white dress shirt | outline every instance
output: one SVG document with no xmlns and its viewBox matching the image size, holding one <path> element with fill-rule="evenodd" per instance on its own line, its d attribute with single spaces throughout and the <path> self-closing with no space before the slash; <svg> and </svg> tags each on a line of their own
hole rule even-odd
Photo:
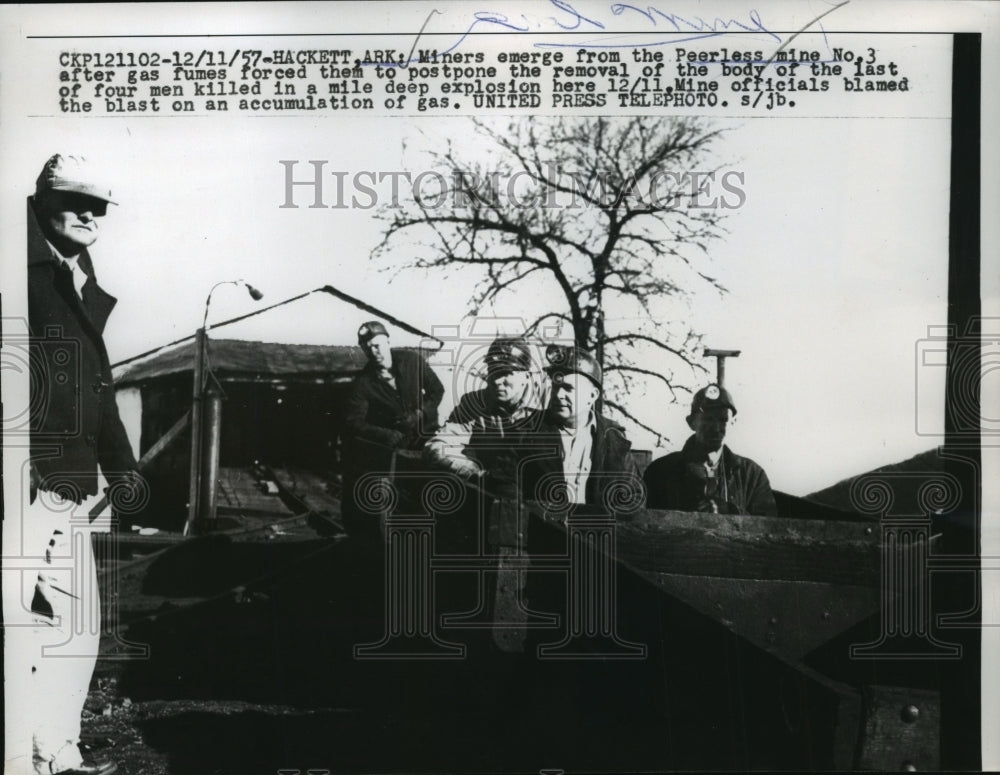
<svg viewBox="0 0 1000 775">
<path fill-rule="evenodd" d="M 592 416 L 590 422 L 583 426 L 575 428 L 560 428 L 563 476 L 566 486 L 569 503 L 584 504 L 586 497 L 586 488 L 591 471 L 594 436 L 596 429 L 596 421 Z"/>
</svg>

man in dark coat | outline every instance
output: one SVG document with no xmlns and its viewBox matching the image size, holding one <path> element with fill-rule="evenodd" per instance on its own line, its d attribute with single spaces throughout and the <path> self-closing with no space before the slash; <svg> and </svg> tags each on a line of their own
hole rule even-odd
<svg viewBox="0 0 1000 775">
<path fill-rule="evenodd" d="M 713 383 L 695 393 L 687 421 L 694 434 L 686 442 L 682 450 L 662 457 L 650 464 L 644 475 L 648 508 L 718 513 L 774 516 L 777 512 L 774 496 L 767 477 L 762 468 L 752 460 L 735 454 L 723 443 L 728 425 L 737 412 L 729 391 Z"/>
<path fill-rule="evenodd" d="M 418 353 L 390 348 L 389 333 L 379 321 L 370 321 L 359 327 L 358 340 L 368 359 L 366 366 L 353 383 L 345 411 L 344 422 L 347 433 L 344 442 L 344 496 L 342 504 L 345 520 L 357 526 L 357 517 L 361 516 L 357 510 L 354 487 L 360 477 L 372 471 L 388 471 L 393 450 L 419 450 L 438 426 L 438 409 L 444 393 L 443 385 L 423 358 Z"/>
<path fill-rule="evenodd" d="M 42 773 L 107 773 L 115 770 L 114 763 L 84 764 L 79 747 L 80 719 L 97 656 L 100 632 L 93 614 L 100 604 L 87 515 L 98 496 L 98 469 L 110 485 L 111 504 L 132 500 L 141 487 L 132 450 L 118 412 L 103 331 L 116 300 L 98 286 L 88 249 L 98 238 L 98 219 L 104 215 L 112 196 L 83 157 L 55 155 L 47 161 L 37 181 L 35 195 L 28 200 L 28 292 L 31 411 L 30 492 L 20 520 L 22 554 L 41 560 L 29 606 L 25 604 L 22 585 L 4 576 L 5 613 L 31 610 L 31 621 L 6 629 L 6 665 L 9 693 L 12 684 L 27 694 L 17 704 L 17 713 L 8 715 L 8 725 L 15 727 L 6 756 L 12 770 Z M 83 555 L 73 549 L 76 532 L 84 532 Z M 17 553 L 11 546 L 5 519 L 5 553 Z M 59 567 L 59 558 L 68 558 L 71 565 Z M 43 654 L 43 647 L 57 652 Z"/>
<path fill-rule="evenodd" d="M 519 475 L 522 499 L 539 502 L 559 512 L 572 507 L 574 513 L 627 518 L 642 505 L 642 487 L 631 453 L 631 444 L 620 426 L 599 412 L 599 402 L 603 387 L 603 373 L 600 365 L 590 353 L 576 347 L 552 345 L 545 350 L 545 371 L 550 381 L 549 403 L 545 409 L 537 411 L 534 427 L 523 434 L 519 444 Z M 569 613 L 565 585 L 542 581 L 545 574 L 524 574 L 527 578 L 520 593 L 534 611 L 560 612 L 561 617 Z M 536 531 L 529 528 L 522 541 L 529 554 L 548 555 L 567 551 L 566 539 L 551 531 Z M 533 632 L 544 641 L 552 638 L 541 630 L 524 630 L 524 648 L 529 652 L 540 643 L 529 635 Z M 503 598 L 498 596 L 497 608 L 503 611 Z"/>
<path fill-rule="evenodd" d="M 571 503 L 598 506 L 620 516 L 641 506 L 641 484 L 631 453 L 631 445 L 622 427 L 596 411 L 603 384 L 602 369 L 594 357 L 582 349 L 553 345 L 546 349 L 546 372 L 551 380 L 551 397 L 537 432 L 525 438 L 522 444 L 522 491 L 524 499 L 554 502 L 565 500 Z"/>
<path fill-rule="evenodd" d="M 75 503 L 98 492 L 98 463 L 109 481 L 135 469 L 135 460 L 117 409 L 108 355 L 102 337 L 106 322 L 117 301 L 99 286 L 87 247 L 97 241 L 99 221 L 108 206 L 97 191 L 93 196 L 62 188 L 41 188 L 28 206 L 28 301 L 33 373 L 40 378 L 32 385 L 33 395 L 31 421 L 32 461 L 36 475 L 35 484 L 45 491 L 63 487 Z M 73 211 L 90 206 L 90 210 Z"/>
</svg>

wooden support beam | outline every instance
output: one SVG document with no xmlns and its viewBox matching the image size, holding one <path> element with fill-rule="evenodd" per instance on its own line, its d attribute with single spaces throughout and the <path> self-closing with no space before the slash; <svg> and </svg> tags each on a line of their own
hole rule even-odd
<svg viewBox="0 0 1000 775">
<path fill-rule="evenodd" d="M 137 469 L 141 472 L 186 428 L 191 418 L 191 411 L 189 410 L 143 455 L 137 463 Z M 89 512 L 89 518 L 93 519 L 100 515 L 107 506 L 108 500 L 105 495 Z"/>
</svg>

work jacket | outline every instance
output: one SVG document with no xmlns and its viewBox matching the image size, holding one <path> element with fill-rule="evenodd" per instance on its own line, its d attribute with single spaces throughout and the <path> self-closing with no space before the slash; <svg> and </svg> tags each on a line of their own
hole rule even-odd
<svg viewBox="0 0 1000 775">
<path fill-rule="evenodd" d="M 599 507 L 620 517 L 633 513 L 642 505 L 641 482 L 631 452 L 631 442 L 627 439 L 621 426 L 602 415 L 597 415 L 592 426 L 591 468 L 585 487 L 585 504 Z M 546 413 L 542 413 L 538 429 L 525 436 L 520 443 L 522 496 L 526 500 L 546 500 L 545 495 L 552 492 L 551 484 L 563 476 L 562 447 L 559 427 Z"/>
<path fill-rule="evenodd" d="M 392 365 L 390 369 L 395 386 L 382 379 L 371 363 L 355 378 L 346 406 L 344 423 L 348 433 L 347 449 L 367 458 L 373 446 L 390 449 L 420 449 L 425 439 L 436 430 L 438 422 L 438 410 L 444 391 L 442 384 L 427 363 L 417 352 L 393 349 L 392 354 Z"/>
<path fill-rule="evenodd" d="M 727 446 L 723 446 L 720 463 L 722 474 L 716 482 L 707 479 L 703 463 L 703 457 L 696 444 L 695 437 L 691 435 L 681 451 L 668 454 L 651 463 L 644 475 L 648 508 L 688 511 L 702 511 L 715 510 L 719 513 L 773 516 L 777 514 L 774 496 L 767 477 L 762 468 L 752 460 L 735 454 Z"/>
<path fill-rule="evenodd" d="M 474 461 L 483 473 L 485 486 L 491 493 L 505 497 L 516 496 L 515 481 L 520 440 L 538 427 L 538 411 L 529 404 L 530 395 L 526 394 L 524 401 L 514 409 L 500 407 L 488 389 L 480 389 L 464 395 L 439 430 L 425 445 L 425 457 L 431 465 L 451 468 L 454 460 L 464 458 Z"/>
</svg>

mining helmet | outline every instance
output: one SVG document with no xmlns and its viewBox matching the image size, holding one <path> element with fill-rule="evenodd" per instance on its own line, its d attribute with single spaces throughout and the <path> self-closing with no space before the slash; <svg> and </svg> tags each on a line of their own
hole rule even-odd
<svg viewBox="0 0 1000 775">
<path fill-rule="evenodd" d="M 697 414 L 707 409 L 719 407 L 729 407 L 735 416 L 737 411 L 731 395 L 726 389 L 716 384 L 711 384 L 696 392 L 692 400 L 691 415 Z"/>
<path fill-rule="evenodd" d="M 358 331 L 358 340 L 359 346 L 363 346 L 375 337 L 380 335 L 389 336 L 388 332 L 382 323 L 378 321 L 370 321 L 361 325 Z"/>
<path fill-rule="evenodd" d="M 602 388 L 602 370 L 600 365 L 593 355 L 575 346 L 566 346 L 553 344 L 548 346 L 545 353 L 547 364 L 544 371 L 555 379 L 559 374 L 578 373 L 587 377 L 596 384 L 598 388 Z"/>
<path fill-rule="evenodd" d="M 522 371 L 530 371 L 532 367 L 532 360 L 530 348 L 526 340 L 522 338 L 501 337 L 496 339 L 490 344 L 485 360 L 488 373 L 517 370 Z"/>
</svg>

